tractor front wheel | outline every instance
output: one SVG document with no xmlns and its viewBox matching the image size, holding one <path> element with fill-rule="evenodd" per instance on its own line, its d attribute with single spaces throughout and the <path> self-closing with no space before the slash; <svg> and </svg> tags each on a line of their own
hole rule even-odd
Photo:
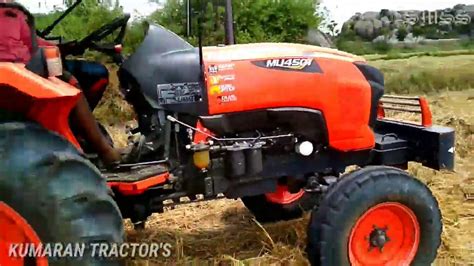
<svg viewBox="0 0 474 266">
<path fill-rule="evenodd" d="M 117 259 L 102 258 L 92 253 L 91 246 L 96 243 L 121 244 L 124 240 L 124 231 L 120 211 L 111 196 L 105 180 L 94 166 L 78 154 L 77 150 L 63 138 L 33 123 L 8 122 L 0 124 L 0 265 L 7 265 L 110 265 L 122 265 Z M 81 256 L 70 257 L 67 253 L 52 253 L 59 257 L 48 258 L 47 248 L 41 251 L 40 243 L 51 245 L 70 245 L 76 250 L 86 250 Z M 65 251 L 67 246 L 60 249 Z M 25 248 L 30 251 L 25 253 Z"/>
<path fill-rule="evenodd" d="M 427 186 L 405 172 L 395 168 L 378 166 L 369 167 L 349 173 L 326 194 L 318 209 L 313 210 L 308 230 L 308 239 L 307 254 L 312 265 L 431 265 L 435 258 L 441 241 L 442 224 L 440 211 L 436 200 Z"/>
</svg>

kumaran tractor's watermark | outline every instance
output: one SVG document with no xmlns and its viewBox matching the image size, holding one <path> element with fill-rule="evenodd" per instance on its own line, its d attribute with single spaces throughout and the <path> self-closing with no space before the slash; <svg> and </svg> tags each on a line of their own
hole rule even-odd
<svg viewBox="0 0 474 266">
<path fill-rule="evenodd" d="M 422 24 L 427 25 L 449 24 L 462 25 L 467 25 L 471 23 L 472 19 L 468 13 L 464 12 L 459 12 L 455 14 L 450 10 L 438 10 L 436 11 L 407 11 L 402 13 L 402 17 L 403 18 L 396 20 L 410 25 Z"/>
<path fill-rule="evenodd" d="M 11 258 L 25 258 L 29 257 L 36 258 L 63 258 L 78 259 L 86 257 L 101 258 L 153 258 L 162 257 L 167 258 L 171 256 L 172 250 L 172 245 L 169 243 L 128 243 L 120 244 L 98 243 L 92 243 L 88 244 L 82 243 L 69 243 L 65 244 L 61 243 L 48 243 L 44 244 L 22 243 L 10 244 L 8 252 L 8 256 Z"/>
</svg>

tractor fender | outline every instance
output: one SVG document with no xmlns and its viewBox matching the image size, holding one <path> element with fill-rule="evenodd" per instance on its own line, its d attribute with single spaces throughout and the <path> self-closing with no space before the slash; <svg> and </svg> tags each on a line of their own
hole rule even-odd
<svg viewBox="0 0 474 266">
<path fill-rule="evenodd" d="M 28 119 L 32 120 L 40 124 L 45 128 L 59 134 L 73 144 L 78 148 L 80 147 L 69 126 L 69 114 L 76 104 L 81 94 L 80 90 L 56 78 L 44 78 L 26 69 L 24 64 L 10 63 L 0 63 L 0 109 L 22 114 Z"/>
</svg>

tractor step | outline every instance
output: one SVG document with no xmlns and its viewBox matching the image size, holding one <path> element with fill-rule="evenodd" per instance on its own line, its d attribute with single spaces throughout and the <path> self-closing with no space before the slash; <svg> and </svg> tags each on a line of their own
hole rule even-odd
<svg viewBox="0 0 474 266">
<path fill-rule="evenodd" d="M 123 172 L 106 172 L 102 173 L 106 176 L 108 182 L 132 183 L 141 181 L 157 176 L 162 175 L 167 173 L 167 168 L 161 165 L 153 165 L 151 166 L 146 166 L 129 169 Z"/>
<path fill-rule="evenodd" d="M 154 187 L 158 187 L 164 185 L 168 180 L 170 176 L 168 169 L 164 166 L 155 164 L 155 165 L 132 167 L 126 171 L 103 173 L 106 176 L 108 185 L 111 189 L 124 195 L 133 196 L 140 195 L 144 193 L 148 190 Z"/>
</svg>

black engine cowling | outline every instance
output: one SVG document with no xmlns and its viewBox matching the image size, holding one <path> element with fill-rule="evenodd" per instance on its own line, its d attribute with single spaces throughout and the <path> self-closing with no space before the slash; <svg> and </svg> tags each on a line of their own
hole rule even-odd
<svg viewBox="0 0 474 266">
<path fill-rule="evenodd" d="M 136 109 L 136 111 L 141 111 L 141 106 L 145 104 L 150 108 L 155 109 L 163 109 L 162 104 L 166 104 L 166 109 L 171 111 L 196 115 L 196 116 L 203 115 L 207 113 L 206 95 L 203 84 L 203 78 L 199 58 L 199 51 L 180 37 L 159 25 L 153 25 L 149 27 L 148 33 L 144 41 L 137 51 L 126 60 L 119 71 L 119 76 L 122 88 L 126 88 L 124 92 L 126 98 Z M 137 97 L 132 94 L 142 93 L 144 97 Z M 139 92 L 135 92 L 131 90 L 139 90 Z M 144 99 L 146 103 L 142 102 Z"/>
</svg>

